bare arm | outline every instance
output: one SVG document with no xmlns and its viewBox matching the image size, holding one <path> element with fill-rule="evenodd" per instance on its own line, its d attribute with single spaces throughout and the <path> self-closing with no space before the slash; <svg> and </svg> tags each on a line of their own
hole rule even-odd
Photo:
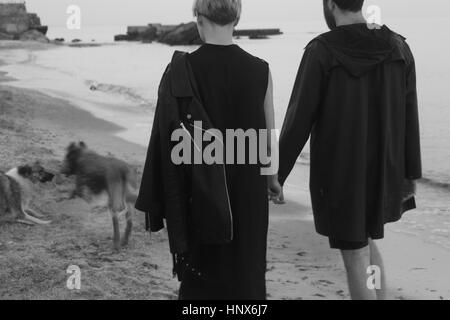
<svg viewBox="0 0 450 320">
<path fill-rule="evenodd" d="M 278 177 L 279 153 L 278 143 L 276 135 L 275 126 L 275 113 L 274 109 L 273 88 L 273 84 L 272 75 L 269 69 L 268 89 L 267 90 L 264 105 L 264 109 L 266 121 L 266 126 L 268 131 L 267 140 L 267 153 L 271 159 L 269 173 L 268 178 L 268 182 L 269 192 L 271 199 L 278 203 L 284 203 L 282 188 L 278 181 Z"/>
<path fill-rule="evenodd" d="M 266 121 L 266 125 L 268 132 L 268 154 L 273 158 L 274 157 L 278 158 L 278 145 L 275 132 L 275 114 L 274 109 L 273 88 L 273 84 L 272 75 L 269 69 L 269 75 L 268 86 L 265 99 L 264 106 L 265 115 Z"/>
</svg>

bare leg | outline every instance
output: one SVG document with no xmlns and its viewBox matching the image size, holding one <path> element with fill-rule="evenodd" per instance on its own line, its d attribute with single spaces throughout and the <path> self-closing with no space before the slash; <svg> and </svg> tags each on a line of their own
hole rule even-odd
<svg viewBox="0 0 450 320">
<path fill-rule="evenodd" d="M 381 254 L 376 244 L 373 240 L 369 240 L 370 246 L 370 261 L 371 265 L 379 267 L 381 272 L 381 289 L 376 291 L 377 296 L 378 300 L 386 300 L 387 298 L 387 285 L 386 274 L 384 265 Z"/>
<path fill-rule="evenodd" d="M 129 240 L 132 230 L 133 223 L 132 222 L 132 218 L 133 212 L 131 208 L 129 206 L 127 209 L 126 218 L 127 222 L 124 236 L 121 244 L 122 246 L 126 246 L 129 244 Z"/>
<path fill-rule="evenodd" d="M 348 283 L 351 296 L 352 300 L 376 300 L 376 294 L 374 290 L 370 290 L 367 285 L 368 276 L 367 271 L 370 265 L 370 250 L 368 245 L 367 247 L 359 250 L 355 250 L 341 251 L 347 273 Z"/>
</svg>

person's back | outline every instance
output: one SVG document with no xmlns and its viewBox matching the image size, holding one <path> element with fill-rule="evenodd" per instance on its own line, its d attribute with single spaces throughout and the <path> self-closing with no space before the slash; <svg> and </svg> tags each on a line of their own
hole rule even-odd
<svg viewBox="0 0 450 320">
<path fill-rule="evenodd" d="M 189 58 L 203 104 L 214 126 L 225 134 L 225 129 L 262 129 L 266 126 L 263 106 L 268 84 L 268 64 L 262 60 L 249 54 L 237 45 L 224 45 L 204 44 L 197 50 L 190 54 Z"/>
<path fill-rule="evenodd" d="M 258 131 L 267 128 L 264 107 L 269 78 L 269 65 L 261 59 L 252 56 L 236 45 L 216 45 L 207 43 L 191 54 L 189 59 L 195 79 L 195 83 L 203 106 L 214 128 L 220 130 L 224 138 L 225 150 L 227 185 L 233 217 L 234 234 L 232 244 L 224 246 L 203 246 L 195 249 L 194 254 L 203 272 L 216 279 L 223 297 L 234 298 L 254 298 L 263 299 L 265 295 L 265 263 L 268 222 L 267 178 L 261 175 L 261 165 L 248 163 L 251 150 L 247 145 L 245 151 L 236 149 L 238 140 L 234 140 L 234 147 L 228 146 L 226 136 L 228 130 Z M 198 296 L 192 289 L 192 280 L 187 276 L 181 289 L 185 298 Z M 205 296 L 211 298 L 217 297 L 217 290 L 210 288 Z M 242 164 L 237 161 L 243 156 L 241 152 L 245 152 L 246 163 Z M 228 153 L 234 153 L 234 160 L 230 162 Z"/>
<path fill-rule="evenodd" d="M 333 238 L 345 241 L 364 242 L 368 235 L 373 239 L 383 238 L 384 223 L 396 221 L 402 216 L 402 185 L 405 178 L 416 179 L 421 176 L 416 96 L 406 94 L 415 84 L 412 55 L 404 40 L 384 26 L 379 29 L 369 29 L 366 24 L 356 24 L 341 27 L 320 36 L 310 43 L 307 49 L 307 54 L 313 56 L 320 64 L 324 71 L 323 85 L 320 105 L 317 110 L 318 114 L 311 133 L 311 167 L 312 191 L 316 191 L 330 204 L 329 215 L 319 215 L 316 220 L 319 233 L 326 235 L 333 234 Z M 281 147 L 282 156 L 291 151 L 283 147 L 292 141 L 281 139 Z M 306 142 L 308 135 L 294 137 Z M 285 166 L 280 171 L 283 180 Z M 358 217 L 344 220 L 344 216 Z"/>
<path fill-rule="evenodd" d="M 306 48 L 280 138 L 280 164 L 279 179 L 283 185 L 311 134 L 311 195 L 317 233 L 329 237 L 331 248 L 342 250 L 349 272 L 357 270 L 358 276 L 365 275 L 370 258 L 359 260 L 364 265 L 355 267 L 355 259 L 369 253 L 367 245 L 372 244 L 371 254 L 377 250 L 371 240 L 384 239 L 384 224 L 399 220 L 404 212 L 416 207 L 413 194 L 404 192 L 404 185 L 421 177 L 420 139 L 414 59 L 404 38 L 384 26 L 368 25 L 361 16 L 362 0 L 326 0 L 325 13 L 331 31 L 317 37 Z M 357 292 L 351 280 L 358 277 L 349 275 L 350 288 L 354 297 L 364 296 L 364 288 Z"/>
<path fill-rule="evenodd" d="M 205 44 L 191 54 L 176 52 L 161 81 L 151 140 L 136 208 L 146 213 L 147 228 L 152 231 L 160 231 L 164 226 L 164 217 L 168 228 L 170 248 L 174 258 L 174 271 L 181 281 L 180 300 L 218 300 L 227 299 L 262 300 L 266 298 L 266 259 L 268 224 L 268 182 L 273 186 L 277 179 L 277 175 L 264 176 L 271 159 L 278 154 L 277 144 L 273 143 L 274 116 L 272 83 L 268 64 L 262 60 L 252 56 L 233 43 L 233 31 L 240 18 L 241 10 L 241 0 L 196 0 L 193 5 L 200 36 Z M 173 147 L 167 139 L 175 133 L 186 139 Z M 183 146 L 182 154 L 189 160 L 173 161 L 180 155 L 179 146 Z M 269 130 L 270 135 L 260 138 L 260 131 Z M 264 150 L 267 157 L 262 160 L 258 151 Z M 194 152 L 183 150 L 188 143 Z M 281 188 L 275 187 L 270 191 L 280 192 Z"/>
</svg>

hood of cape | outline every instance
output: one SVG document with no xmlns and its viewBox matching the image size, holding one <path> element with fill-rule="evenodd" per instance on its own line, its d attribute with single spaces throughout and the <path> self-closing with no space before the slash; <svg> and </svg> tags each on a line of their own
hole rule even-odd
<svg viewBox="0 0 450 320">
<path fill-rule="evenodd" d="M 403 41 L 405 38 L 392 31 L 386 25 L 380 26 L 362 23 L 358 24 L 340 26 L 333 30 L 319 36 L 312 41 L 320 41 L 329 51 L 333 57 L 335 66 L 341 66 L 347 70 L 350 74 L 356 77 L 360 77 L 373 69 L 380 64 L 389 61 L 406 60 L 403 53 L 398 45 L 398 41 Z"/>
</svg>

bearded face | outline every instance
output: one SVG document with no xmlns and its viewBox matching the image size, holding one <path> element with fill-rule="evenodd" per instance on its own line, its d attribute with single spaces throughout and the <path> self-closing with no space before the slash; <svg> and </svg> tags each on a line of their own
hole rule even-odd
<svg viewBox="0 0 450 320">
<path fill-rule="evenodd" d="M 328 5 L 328 0 L 323 0 L 324 14 L 325 19 L 328 26 L 330 30 L 334 30 L 337 27 L 336 20 L 331 10 Z"/>
</svg>

